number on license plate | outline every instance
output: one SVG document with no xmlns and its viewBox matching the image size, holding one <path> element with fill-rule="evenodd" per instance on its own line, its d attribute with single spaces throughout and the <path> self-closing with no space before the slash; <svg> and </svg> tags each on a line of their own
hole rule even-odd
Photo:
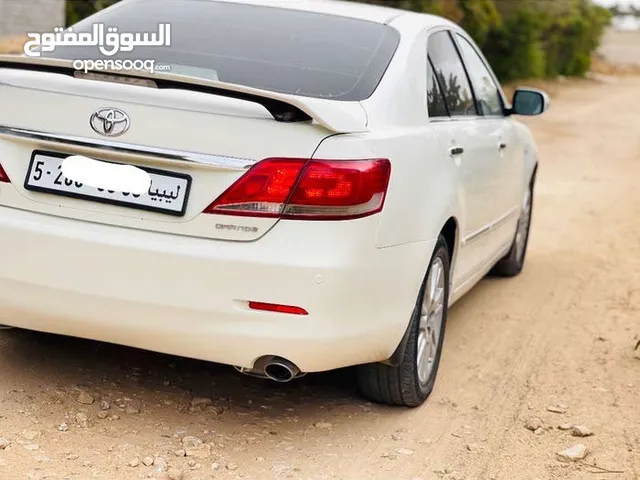
<svg viewBox="0 0 640 480">
<path fill-rule="evenodd" d="M 69 156 L 56 153 L 35 151 L 33 155 L 28 173 L 25 182 L 25 189 L 40 192 L 82 199 L 102 203 L 106 203 L 131 208 L 158 212 L 178 216 L 184 216 L 191 183 L 191 177 L 187 175 L 144 168 L 151 178 L 151 184 L 149 190 L 139 194 L 91 186 L 65 177 L 62 170 L 62 162 Z"/>
</svg>

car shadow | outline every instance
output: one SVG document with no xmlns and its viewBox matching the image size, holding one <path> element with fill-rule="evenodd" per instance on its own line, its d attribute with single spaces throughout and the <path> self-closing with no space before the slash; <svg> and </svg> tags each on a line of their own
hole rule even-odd
<svg viewBox="0 0 640 480">
<path fill-rule="evenodd" d="M 54 388 L 58 385 L 69 385 L 94 392 L 97 399 L 101 397 L 112 397 L 118 392 L 135 392 L 138 397 L 152 403 L 154 395 L 158 394 L 186 408 L 187 403 L 194 397 L 211 398 L 215 403 L 222 402 L 229 408 L 244 405 L 250 408 L 260 408 L 260 402 L 274 398 L 288 399 L 277 403 L 283 409 L 291 405 L 363 404 L 363 400 L 357 395 L 354 369 L 342 369 L 324 373 L 309 374 L 288 383 L 278 383 L 268 380 L 243 375 L 228 366 L 94 341 L 18 329 L 0 330 L 0 362 L 5 372 L 12 371 L 19 378 L 36 372 L 39 379 L 51 384 L 40 386 Z"/>
</svg>

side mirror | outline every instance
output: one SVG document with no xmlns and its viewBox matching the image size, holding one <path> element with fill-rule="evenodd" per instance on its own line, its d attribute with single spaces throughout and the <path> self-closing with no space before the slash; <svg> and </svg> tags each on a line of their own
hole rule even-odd
<svg viewBox="0 0 640 480">
<path fill-rule="evenodd" d="M 548 95 L 544 92 L 540 90 L 527 88 L 518 88 L 514 94 L 511 111 L 511 114 L 527 116 L 534 116 L 543 114 L 549 107 L 550 103 Z"/>
</svg>

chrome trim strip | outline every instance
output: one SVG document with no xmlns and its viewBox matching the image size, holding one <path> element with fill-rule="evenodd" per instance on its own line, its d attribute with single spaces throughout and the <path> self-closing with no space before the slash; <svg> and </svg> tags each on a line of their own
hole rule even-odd
<svg viewBox="0 0 640 480">
<path fill-rule="evenodd" d="M 518 207 L 511 208 L 511 210 L 495 221 L 488 225 L 483 227 L 475 232 L 466 237 L 463 241 L 464 245 L 470 243 L 476 240 L 485 234 L 493 230 L 498 227 L 505 222 L 511 217 L 518 212 Z"/>
<path fill-rule="evenodd" d="M 466 244 L 470 243 L 479 238 L 490 231 L 491 229 L 491 225 L 486 225 L 488 226 L 483 227 L 475 232 L 474 232 L 464 239 L 464 244 Z"/>
<path fill-rule="evenodd" d="M 207 165 L 222 168 L 236 170 L 246 170 L 258 162 L 255 160 L 222 156 L 155 147 L 137 145 L 120 142 L 88 138 L 69 135 L 50 133 L 26 129 L 4 126 L 0 126 L 0 136 L 6 136 L 24 138 L 46 142 L 80 147 L 104 149 L 118 153 L 142 155 L 150 156 L 168 160 L 174 160 Z"/>
</svg>

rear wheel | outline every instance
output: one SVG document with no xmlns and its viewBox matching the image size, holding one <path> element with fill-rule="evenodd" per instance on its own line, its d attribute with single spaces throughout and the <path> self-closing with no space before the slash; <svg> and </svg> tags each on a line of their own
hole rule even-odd
<svg viewBox="0 0 640 480">
<path fill-rule="evenodd" d="M 490 273 L 493 275 L 507 277 L 513 277 L 518 275 L 522 270 L 524 265 L 528 243 L 531 223 L 533 204 L 533 182 L 526 192 L 523 202 L 523 207 L 519 218 L 515 237 L 510 250 L 507 255 L 496 264 Z"/>
<path fill-rule="evenodd" d="M 422 404 L 433 390 L 441 357 L 448 308 L 450 263 L 449 252 L 445 239 L 441 235 L 437 244 L 411 319 L 410 334 L 401 363 L 397 367 L 383 364 L 369 364 L 358 367 L 358 379 L 359 391 L 364 397 L 379 403 L 412 407 L 416 407 Z"/>
</svg>

